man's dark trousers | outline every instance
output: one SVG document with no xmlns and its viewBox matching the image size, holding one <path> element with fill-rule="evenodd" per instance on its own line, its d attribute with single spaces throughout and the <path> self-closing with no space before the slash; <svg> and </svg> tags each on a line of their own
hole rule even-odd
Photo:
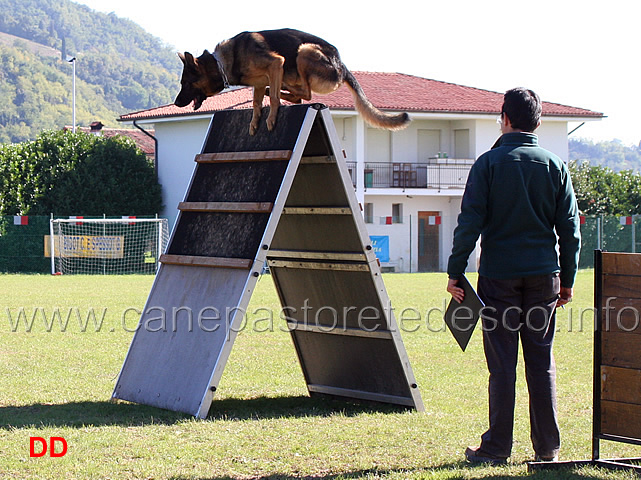
<svg viewBox="0 0 641 480">
<path fill-rule="evenodd" d="M 484 347 L 489 373 L 489 430 L 482 435 L 481 450 L 496 456 L 506 458 L 510 456 L 512 446 L 515 400 L 515 387 L 519 337 L 522 345 L 529 396 L 531 439 L 535 453 L 541 457 L 555 457 L 560 449 L 560 436 L 556 413 L 556 388 L 555 383 L 556 371 L 552 348 L 555 326 L 555 308 L 560 286 L 558 274 L 548 274 L 505 280 L 479 276 L 478 292 L 485 305 L 482 317 Z"/>
</svg>

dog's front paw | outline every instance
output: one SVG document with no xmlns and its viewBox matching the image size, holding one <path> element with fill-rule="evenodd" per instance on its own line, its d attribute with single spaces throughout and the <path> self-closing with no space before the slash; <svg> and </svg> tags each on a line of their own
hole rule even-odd
<svg viewBox="0 0 641 480">
<path fill-rule="evenodd" d="M 258 127 L 257 124 L 255 124 L 252 122 L 249 127 L 249 135 L 251 136 L 255 135 L 256 132 Z"/>
<path fill-rule="evenodd" d="M 276 122 L 276 118 L 274 118 L 268 117 L 267 122 L 266 122 L 268 130 L 271 131 L 274 129 Z"/>
</svg>

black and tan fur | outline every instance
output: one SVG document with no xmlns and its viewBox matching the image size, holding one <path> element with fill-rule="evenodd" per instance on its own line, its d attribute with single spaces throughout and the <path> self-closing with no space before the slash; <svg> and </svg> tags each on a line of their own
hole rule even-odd
<svg viewBox="0 0 641 480">
<path fill-rule="evenodd" d="M 367 123 L 378 128 L 393 130 L 405 128 L 410 122 L 408 113 L 388 114 L 380 111 L 370 103 L 356 79 L 342 62 L 336 48 L 321 38 L 294 29 L 283 29 L 257 32 L 244 32 L 218 44 L 213 55 L 206 50 L 197 59 L 187 52 L 179 55 L 184 65 L 181 81 L 182 87 L 174 103 L 181 108 L 193 101 L 195 111 L 207 97 L 216 95 L 229 85 L 253 86 L 253 114 L 248 133 L 253 135 L 258 127 L 263 98 L 267 94 L 270 99 L 270 112 L 266 122 L 270 132 L 274 127 L 281 98 L 294 103 L 311 99 L 312 93 L 326 94 L 334 92 L 345 82 L 354 96 L 356 108 Z"/>
</svg>

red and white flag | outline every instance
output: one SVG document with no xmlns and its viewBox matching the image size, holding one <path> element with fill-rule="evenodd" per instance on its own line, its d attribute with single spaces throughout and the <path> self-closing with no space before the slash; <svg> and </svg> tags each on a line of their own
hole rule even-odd
<svg viewBox="0 0 641 480">
<path fill-rule="evenodd" d="M 14 225 L 28 225 L 29 216 L 14 216 Z"/>
</svg>

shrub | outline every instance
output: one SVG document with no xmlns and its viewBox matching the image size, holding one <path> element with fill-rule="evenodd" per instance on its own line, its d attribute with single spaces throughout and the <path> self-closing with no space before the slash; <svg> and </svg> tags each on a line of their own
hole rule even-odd
<svg viewBox="0 0 641 480">
<path fill-rule="evenodd" d="M 157 181 L 152 165 L 131 140 L 125 137 L 105 137 L 65 131 L 49 131 L 41 133 L 35 141 L 18 144 L 0 146 L 0 215 L 48 215 L 63 216 L 72 215 L 99 216 L 136 215 L 140 216 L 157 214 L 161 208 L 161 188 Z"/>
</svg>

